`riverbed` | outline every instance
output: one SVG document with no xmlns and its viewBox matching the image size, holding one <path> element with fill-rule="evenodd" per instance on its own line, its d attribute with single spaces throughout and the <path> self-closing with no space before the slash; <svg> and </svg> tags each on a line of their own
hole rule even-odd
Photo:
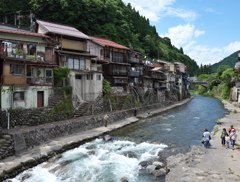
<svg viewBox="0 0 240 182">
<path fill-rule="evenodd" d="M 141 120 L 135 123 L 110 133 L 116 140 L 109 142 L 105 142 L 100 138 L 80 146 L 63 154 L 59 157 L 52 159 L 22 173 L 10 181 L 17 182 L 21 181 L 26 182 L 74 182 L 82 181 L 85 182 L 117 182 L 123 179 L 127 179 L 132 182 L 147 182 L 160 181 L 163 179 L 157 179 L 143 171 L 138 164 L 142 161 L 152 158 L 156 158 L 159 151 L 171 148 L 188 147 L 192 145 L 199 145 L 201 140 L 202 131 L 206 128 L 212 131 L 217 119 L 224 117 L 227 112 L 224 108 L 222 103 L 218 99 L 209 97 L 203 97 L 195 95 L 194 99 L 182 106 L 160 114 L 156 116 Z"/>
</svg>

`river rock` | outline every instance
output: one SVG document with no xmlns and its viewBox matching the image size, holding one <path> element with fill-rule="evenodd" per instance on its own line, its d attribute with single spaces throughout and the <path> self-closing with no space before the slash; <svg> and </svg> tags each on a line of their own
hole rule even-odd
<svg viewBox="0 0 240 182">
<path fill-rule="evenodd" d="M 94 145 L 89 145 L 91 146 L 88 146 L 85 148 L 89 150 L 96 149 L 96 146 Z"/>
<path fill-rule="evenodd" d="M 124 177 L 125 178 L 121 178 L 121 182 L 128 182 L 128 179 Z"/>
<path fill-rule="evenodd" d="M 137 158 L 137 154 L 131 151 L 126 151 L 128 152 L 124 152 L 123 155 L 129 158 Z"/>
<path fill-rule="evenodd" d="M 114 139 L 110 136 L 110 135 L 106 135 L 102 138 L 106 141 L 109 141 Z"/>
<path fill-rule="evenodd" d="M 95 155 L 95 151 L 88 151 L 87 154 L 90 155 Z"/>
<path fill-rule="evenodd" d="M 155 161 L 155 163 L 154 161 L 152 165 L 156 166 L 157 168 L 158 169 L 163 168 L 165 166 L 164 163 L 163 163 L 159 161 Z"/>
<path fill-rule="evenodd" d="M 148 161 L 142 161 L 138 164 L 143 168 L 146 168 L 148 165 Z"/>
<path fill-rule="evenodd" d="M 166 170 L 162 169 L 158 169 L 160 170 L 153 170 L 152 173 L 155 177 L 159 177 L 165 175 L 166 174 Z"/>
<path fill-rule="evenodd" d="M 156 168 L 156 166 L 154 165 L 148 165 L 146 169 L 148 173 L 152 173 Z"/>
<path fill-rule="evenodd" d="M 28 173 L 27 173 L 23 175 L 20 181 L 24 181 L 31 177 L 32 175 Z"/>
</svg>

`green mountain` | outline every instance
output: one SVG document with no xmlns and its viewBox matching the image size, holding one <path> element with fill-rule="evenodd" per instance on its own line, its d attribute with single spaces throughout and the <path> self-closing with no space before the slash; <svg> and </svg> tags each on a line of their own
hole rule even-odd
<svg viewBox="0 0 240 182">
<path fill-rule="evenodd" d="M 230 68 L 234 68 L 236 62 L 238 62 L 238 54 L 240 51 L 237 51 L 235 52 L 229 56 L 225 58 L 219 62 L 214 64 L 211 66 L 211 70 L 214 72 L 217 72 L 218 67 L 221 65 L 228 65 Z"/>
<path fill-rule="evenodd" d="M 124 4 L 122 0 L 49 0 L 45 1 L 41 0 L 17 0 L 19 1 L 12 0 L 4 1 L 6 0 L 1 0 L 0 5 L 0 21 L 6 20 L 6 16 L 9 24 L 9 22 L 14 23 L 14 15 L 19 15 L 21 12 L 21 26 L 27 25 L 30 21 L 25 17 L 29 17 L 30 10 L 35 16 L 35 18 L 44 20 L 73 26 L 87 35 L 97 36 L 109 39 L 120 44 L 137 49 L 142 51 L 143 55 L 153 59 L 159 59 L 171 62 L 181 62 L 187 65 L 189 73 L 192 75 L 196 75 L 199 68 L 196 62 L 186 55 L 184 53 L 182 48 L 179 49 L 171 44 L 171 40 L 167 37 L 162 38 L 158 34 L 155 26 L 150 25 L 149 19 L 140 15 L 130 4 Z M 15 14 L 17 10 L 19 14 Z"/>
</svg>

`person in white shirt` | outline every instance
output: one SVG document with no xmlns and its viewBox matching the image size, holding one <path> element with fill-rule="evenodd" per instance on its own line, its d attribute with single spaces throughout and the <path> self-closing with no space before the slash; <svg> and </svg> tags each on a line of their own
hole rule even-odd
<svg viewBox="0 0 240 182">
<path fill-rule="evenodd" d="M 209 148 L 210 147 L 210 143 L 211 135 L 209 131 L 207 130 L 209 129 L 205 129 L 204 133 L 203 134 L 203 139 L 205 148 Z"/>
<path fill-rule="evenodd" d="M 230 138 L 231 143 L 232 147 L 232 150 L 234 150 L 234 147 L 236 139 L 237 139 L 237 135 L 235 129 L 232 129 L 232 130 L 229 136 Z"/>
</svg>

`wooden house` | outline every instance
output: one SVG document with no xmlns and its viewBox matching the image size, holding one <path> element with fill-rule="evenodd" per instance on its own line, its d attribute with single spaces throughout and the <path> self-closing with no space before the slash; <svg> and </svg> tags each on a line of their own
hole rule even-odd
<svg viewBox="0 0 240 182">
<path fill-rule="evenodd" d="M 48 106 L 48 99 L 52 92 L 53 84 L 53 68 L 57 66 L 55 60 L 55 55 L 53 49 L 55 43 L 49 36 L 42 34 L 19 30 L 9 29 L 0 28 L 0 77 L 1 75 L 0 83 L 1 87 L 0 98 L 0 106 L 1 110 L 6 110 L 10 108 L 30 108 L 43 107 Z"/>
<path fill-rule="evenodd" d="M 36 28 L 38 33 L 41 33 L 50 37 L 59 43 L 59 45 L 55 50 L 57 60 L 59 67 L 67 67 L 71 69 L 70 75 L 68 79 L 68 84 L 73 87 L 73 94 L 78 97 L 81 102 L 88 101 L 92 101 L 96 99 L 100 95 L 102 95 L 102 78 L 103 80 L 102 74 L 101 65 L 97 65 L 92 59 L 98 56 L 91 54 L 88 50 L 88 41 L 92 39 L 85 34 L 75 28 L 70 26 L 53 23 L 39 20 L 37 20 L 37 24 Z"/>
</svg>

